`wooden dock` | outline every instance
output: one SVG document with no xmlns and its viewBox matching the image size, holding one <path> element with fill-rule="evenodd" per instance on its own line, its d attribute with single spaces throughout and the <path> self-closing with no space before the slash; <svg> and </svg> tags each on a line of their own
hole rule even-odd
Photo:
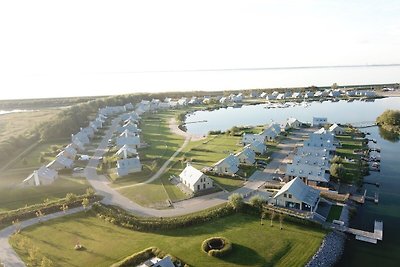
<svg viewBox="0 0 400 267">
<path fill-rule="evenodd" d="M 356 239 L 358 240 L 376 244 L 378 240 L 382 241 L 383 239 L 383 223 L 384 222 L 375 220 L 374 225 L 374 233 L 361 230 L 351 228 L 347 228 L 346 232 L 352 234 L 354 234 Z"/>
<path fill-rule="evenodd" d="M 335 224 L 332 224 L 332 228 L 340 231 L 343 232 L 355 235 L 355 238 L 358 240 L 371 243 L 376 244 L 378 240 L 382 241 L 383 239 L 383 221 L 381 221 L 375 220 L 374 225 L 374 232 L 370 232 L 362 230 L 351 228 L 348 227 Z"/>
</svg>

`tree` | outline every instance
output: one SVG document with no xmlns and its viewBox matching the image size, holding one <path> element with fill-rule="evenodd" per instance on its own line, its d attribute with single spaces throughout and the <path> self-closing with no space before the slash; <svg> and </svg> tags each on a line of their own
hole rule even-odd
<svg viewBox="0 0 400 267">
<path fill-rule="evenodd" d="M 12 223 L 15 229 L 15 233 L 20 233 L 21 229 L 21 224 L 18 218 L 14 220 L 13 219 Z"/>
<path fill-rule="evenodd" d="M 95 195 L 95 190 L 92 188 L 90 187 L 86 189 L 86 196 L 91 197 Z"/>
<path fill-rule="evenodd" d="M 339 156 L 335 155 L 331 161 L 333 163 L 338 163 L 336 164 L 343 163 L 343 159 Z"/>
<path fill-rule="evenodd" d="M 249 201 L 251 206 L 255 207 L 256 208 L 260 211 L 262 210 L 262 206 L 264 202 L 260 195 L 255 195 L 251 197 Z"/>
<path fill-rule="evenodd" d="M 279 216 L 280 227 L 281 231 L 283 228 L 282 224 L 284 219 L 284 214 L 280 213 Z"/>
<path fill-rule="evenodd" d="M 60 207 L 60 211 L 61 209 L 65 214 L 68 209 L 69 208 L 68 205 L 64 204 Z"/>
<path fill-rule="evenodd" d="M 77 196 L 73 193 L 67 193 L 66 196 L 66 201 L 70 203 L 71 202 L 73 202 L 77 200 Z"/>
<path fill-rule="evenodd" d="M 89 199 L 88 198 L 84 198 L 82 201 L 82 205 L 86 213 L 86 209 L 89 205 Z"/>
<path fill-rule="evenodd" d="M 378 118 L 377 116 L 376 123 L 379 125 L 383 125 L 400 126 L 400 110 L 389 110 L 391 109 L 384 111 Z"/>
<path fill-rule="evenodd" d="M 39 257 L 39 249 L 36 247 L 34 246 L 29 249 L 28 250 L 28 261 L 30 264 L 30 266 L 36 266 L 36 263 Z"/>
<path fill-rule="evenodd" d="M 38 219 L 39 222 L 41 222 L 41 220 L 44 215 L 44 214 L 41 210 L 37 210 L 35 214 Z"/>
<path fill-rule="evenodd" d="M 273 225 L 273 221 L 275 217 L 275 212 L 273 209 L 270 215 L 270 224 L 271 228 Z"/>
<path fill-rule="evenodd" d="M 240 210 L 243 206 L 244 202 L 243 197 L 241 194 L 237 193 L 234 193 L 230 195 L 228 199 L 229 203 L 236 211 Z"/>
<path fill-rule="evenodd" d="M 330 174 L 335 177 L 338 178 L 342 178 L 344 174 L 345 169 L 344 168 L 342 164 L 337 164 L 335 163 L 331 165 L 330 170 Z"/>
</svg>

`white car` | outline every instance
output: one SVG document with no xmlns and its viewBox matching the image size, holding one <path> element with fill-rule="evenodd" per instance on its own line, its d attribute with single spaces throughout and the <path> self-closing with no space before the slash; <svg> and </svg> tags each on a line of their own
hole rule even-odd
<svg viewBox="0 0 400 267">
<path fill-rule="evenodd" d="M 82 167 L 76 167 L 72 170 L 75 172 L 83 171 L 85 169 Z"/>
</svg>

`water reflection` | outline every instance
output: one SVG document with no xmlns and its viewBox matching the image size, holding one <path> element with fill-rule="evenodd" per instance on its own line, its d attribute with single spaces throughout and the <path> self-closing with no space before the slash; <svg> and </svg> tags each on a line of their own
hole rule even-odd
<svg viewBox="0 0 400 267">
<path fill-rule="evenodd" d="M 395 143 L 399 142 L 400 138 L 399 134 L 398 133 L 386 130 L 384 128 L 380 127 L 379 128 L 379 133 L 380 137 L 381 137 L 386 140 L 390 142 Z"/>
</svg>

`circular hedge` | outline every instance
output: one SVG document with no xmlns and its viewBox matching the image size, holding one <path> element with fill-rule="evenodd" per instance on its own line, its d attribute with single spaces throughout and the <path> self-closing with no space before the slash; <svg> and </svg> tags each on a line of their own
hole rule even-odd
<svg viewBox="0 0 400 267">
<path fill-rule="evenodd" d="M 212 237 L 203 241 L 201 248 L 202 248 L 202 251 L 206 252 L 209 256 L 220 257 L 222 257 L 227 254 L 232 250 L 232 244 L 227 238 L 221 237 Z"/>
</svg>

